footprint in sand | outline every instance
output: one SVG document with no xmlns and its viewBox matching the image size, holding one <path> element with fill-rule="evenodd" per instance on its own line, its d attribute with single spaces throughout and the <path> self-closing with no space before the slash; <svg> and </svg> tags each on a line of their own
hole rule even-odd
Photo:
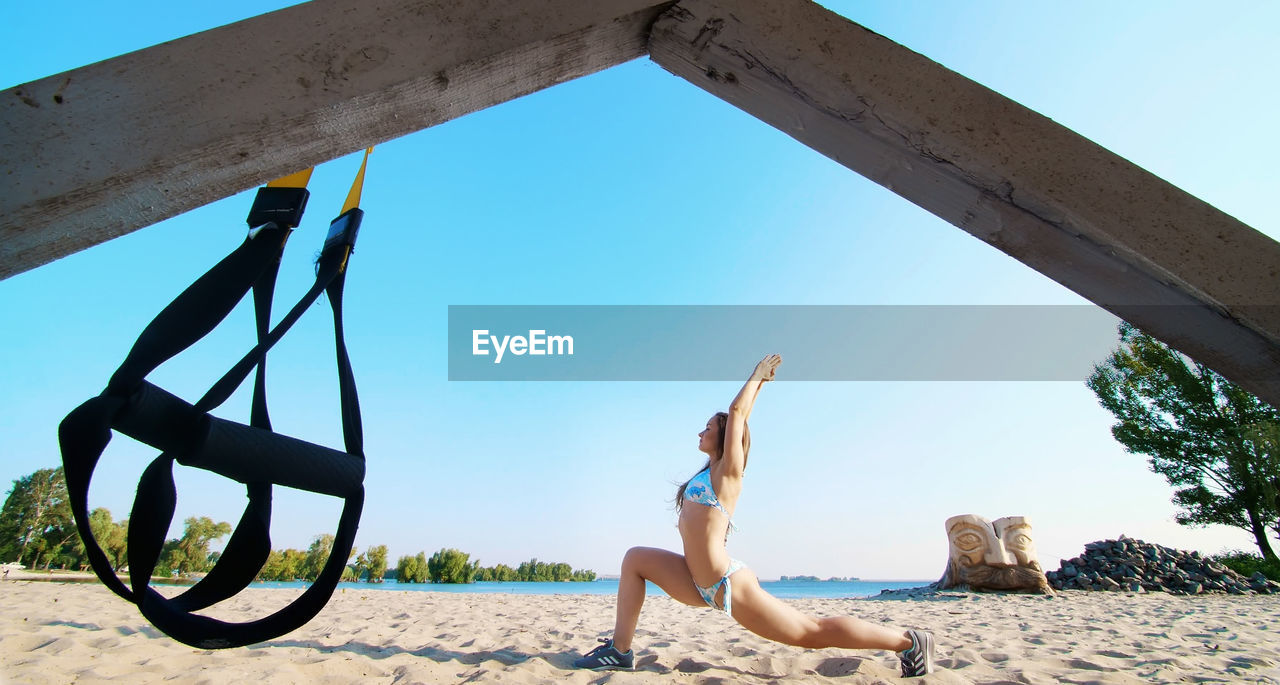
<svg viewBox="0 0 1280 685">
<path fill-rule="evenodd" d="M 1230 659 L 1233 666 L 1242 668 L 1263 667 L 1273 667 L 1277 664 L 1269 660 L 1261 658 L 1245 656 L 1238 656 Z"/>
<path fill-rule="evenodd" d="M 741 645 L 735 645 L 730 648 L 729 653 L 735 657 L 745 657 L 752 656 L 758 653 L 757 650 Z"/>
<path fill-rule="evenodd" d="M 1071 668 L 1075 669 L 1106 672 L 1116 672 L 1118 669 L 1094 663 L 1084 659 L 1066 659 L 1065 664 Z"/>
<path fill-rule="evenodd" d="M 815 672 L 820 675 L 829 678 L 845 677 L 859 673 L 862 666 L 863 660 L 858 658 L 830 658 L 825 660 L 816 667 Z M 760 669 L 760 672 L 773 674 L 778 672 L 776 663 L 771 663 L 764 669 Z"/>
<path fill-rule="evenodd" d="M 640 670 L 659 673 L 664 675 L 672 672 L 671 668 L 667 667 L 660 662 L 658 655 L 650 655 L 648 656 L 643 656 L 636 660 L 635 665 L 635 670 Z"/>
<path fill-rule="evenodd" d="M 1169 658 L 1147 659 L 1139 662 L 1135 665 L 1139 667 L 1148 666 L 1153 666 L 1183 670 L 1188 670 L 1192 668 L 1192 664 L 1183 659 L 1176 657 L 1167 657 Z"/>
<path fill-rule="evenodd" d="M 110 649 L 120 645 L 120 640 L 115 637 L 107 637 L 91 642 L 89 645 L 95 649 Z"/>
<path fill-rule="evenodd" d="M 674 670 L 683 673 L 702 673 L 712 668 L 712 664 L 695 660 L 691 658 L 685 658 L 674 667 Z"/>
</svg>

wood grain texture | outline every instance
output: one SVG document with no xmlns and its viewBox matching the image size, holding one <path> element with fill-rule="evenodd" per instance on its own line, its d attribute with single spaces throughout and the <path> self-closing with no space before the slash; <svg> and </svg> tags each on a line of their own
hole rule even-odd
<svg viewBox="0 0 1280 685">
<path fill-rule="evenodd" d="M 650 23 L 669 4 L 648 0 L 521 0 L 470 0 L 462 4 L 445 0 L 320 0 L 274 12 L 8 89 L 0 99 L 0 279 L 309 166 L 645 55 Z"/>
<path fill-rule="evenodd" d="M 1231 378 L 1274 404 L 1280 405 L 1280 244 L 1257 231 L 1053 121 L 807 0 L 684 0 L 654 23 L 649 55 L 658 64 L 990 244 Z"/>
</svg>

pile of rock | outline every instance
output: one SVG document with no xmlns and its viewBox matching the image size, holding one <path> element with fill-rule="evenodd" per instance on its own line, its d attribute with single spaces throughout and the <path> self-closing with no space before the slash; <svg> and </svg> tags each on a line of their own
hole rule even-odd
<svg viewBox="0 0 1280 685">
<path fill-rule="evenodd" d="M 1061 563 L 1059 570 L 1045 573 L 1053 589 L 1073 589 L 1142 592 L 1163 592 L 1186 595 L 1209 593 L 1248 594 L 1265 594 L 1280 593 L 1280 583 L 1268 580 L 1260 573 L 1246 577 L 1195 552 L 1180 551 L 1128 538 L 1122 535 L 1120 539 L 1086 543 L 1084 554 Z"/>
</svg>

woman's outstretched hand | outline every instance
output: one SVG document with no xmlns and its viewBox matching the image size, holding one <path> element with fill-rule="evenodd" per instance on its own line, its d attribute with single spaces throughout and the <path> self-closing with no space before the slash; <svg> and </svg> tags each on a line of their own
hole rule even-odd
<svg viewBox="0 0 1280 685">
<path fill-rule="evenodd" d="M 780 355 L 776 354 L 770 354 L 760 361 L 753 372 L 753 376 L 763 381 L 770 381 L 774 379 L 775 372 L 782 360 Z"/>
</svg>

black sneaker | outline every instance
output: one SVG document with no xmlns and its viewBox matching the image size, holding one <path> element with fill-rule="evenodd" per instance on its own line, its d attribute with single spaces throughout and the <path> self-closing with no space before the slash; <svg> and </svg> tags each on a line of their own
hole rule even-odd
<svg viewBox="0 0 1280 685">
<path fill-rule="evenodd" d="M 587 669 L 595 671 L 614 670 L 634 670 L 634 658 L 632 650 L 625 653 L 620 652 L 614 648 L 612 639 L 601 639 L 603 644 L 597 647 L 583 657 L 574 661 L 573 665 L 577 668 Z"/>
<path fill-rule="evenodd" d="M 907 633 L 913 643 L 909 649 L 897 653 L 901 661 L 901 671 L 903 677 L 914 677 L 926 675 L 933 672 L 934 651 L 934 640 L 932 634 L 924 631 L 908 630 Z"/>
</svg>

